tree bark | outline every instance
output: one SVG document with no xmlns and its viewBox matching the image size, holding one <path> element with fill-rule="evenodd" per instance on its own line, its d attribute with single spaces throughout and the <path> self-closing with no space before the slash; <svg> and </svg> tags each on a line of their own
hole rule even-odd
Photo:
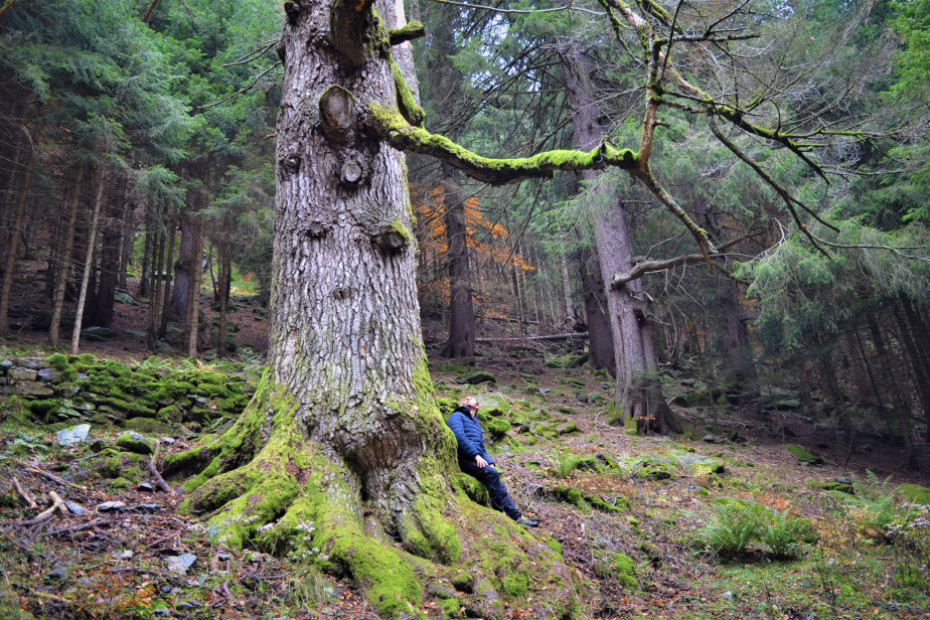
<svg viewBox="0 0 930 620">
<path fill-rule="evenodd" d="M 25 207 L 30 187 L 35 155 L 31 153 L 27 164 L 17 203 L 16 211 L 13 220 L 13 227 L 6 258 L 2 287 L 0 291 L 0 334 L 7 334 L 9 330 L 8 316 L 10 299 L 20 236 L 20 231 L 22 227 L 25 214 Z"/>
<path fill-rule="evenodd" d="M 192 269 L 194 234 L 193 236 L 194 220 L 194 213 L 200 210 L 199 191 L 190 187 L 187 192 L 185 209 L 180 213 L 180 240 L 177 260 L 174 264 L 174 286 L 169 307 L 166 311 L 170 320 L 178 322 L 186 321 L 188 309 L 188 297 L 190 286 L 190 277 Z"/>
<path fill-rule="evenodd" d="M 112 326 L 114 314 L 114 302 L 119 273 L 120 254 L 119 249 L 122 232 L 120 225 L 122 218 L 124 183 L 129 182 L 123 174 L 117 178 L 114 176 L 109 188 L 111 191 L 106 192 L 107 204 L 106 214 L 99 222 L 101 242 L 99 265 L 99 276 L 93 300 L 91 324 L 108 328 Z"/>
<path fill-rule="evenodd" d="M 682 426 L 662 396 L 651 330 L 652 313 L 640 279 L 605 290 L 615 358 L 616 376 L 614 397 L 615 419 L 627 415 L 635 419 L 639 433 L 649 429 L 661 432 L 682 432 Z M 576 148 L 589 149 L 601 142 L 604 130 L 590 78 L 590 63 L 575 42 L 564 53 L 564 77 L 572 110 L 573 132 Z M 603 283 L 610 282 L 615 273 L 629 272 L 633 265 L 633 249 L 623 200 L 611 197 L 609 206 L 596 208 L 593 215 L 595 243 Z M 591 182 L 599 176 L 597 172 L 586 170 L 581 173 L 582 179 Z M 589 186 L 585 191 L 597 191 Z"/>
<path fill-rule="evenodd" d="M 88 239 L 88 244 L 81 283 L 80 291 L 76 308 L 75 321 L 73 328 L 71 342 L 71 355 L 78 355 L 85 302 L 86 301 L 93 261 L 94 248 L 101 208 L 105 176 L 105 169 L 101 167 Z"/>
<path fill-rule="evenodd" d="M 71 263 L 71 258 L 75 236 L 75 228 L 84 171 L 84 166 L 80 166 L 77 171 L 72 192 L 68 223 L 62 239 L 63 246 L 58 263 L 57 273 L 55 280 L 51 322 L 49 329 L 49 343 L 52 348 L 57 348 L 60 331 L 60 326 Z"/>
<path fill-rule="evenodd" d="M 174 258 L 174 251 L 177 234 L 177 216 L 171 215 L 166 226 L 166 232 L 168 239 L 168 246 L 167 255 L 165 259 L 164 280 L 164 288 L 162 298 L 162 307 L 158 332 L 158 337 L 162 339 L 166 337 L 169 320 L 168 308 L 170 307 L 170 298 L 172 287 L 172 271 L 170 267 Z"/>
<path fill-rule="evenodd" d="M 602 278 L 599 264 L 590 249 L 584 248 L 579 253 L 579 270 L 584 292 L 585 311 L 589 336 L 589 350 L 591 362 L 596 369 L 606 369 L 616 379 L 616 363 L 613 338 L 611 332 L 611 326 L 606 314 L 607 302 L 605 296 L 605 288 Z"/>
<path fill-rule="evenodd" d="M 203 213 L 199 213 L 193 216 L 193 240 L 191 269 L 187 296 L 186 331 L 187 338 L 186 345 L 188 358 L 197 358 L 199 346 L 200 291 L 202 279 L 202 270 L 203 262 L 202 257 L 205 238 L 205 225 Z"/>
<path fill-rule="evenodd" d="M 445 191 L 443 203 L 448 248 L 447 253 L 448 271 L 450 283 L 450 310 L 449 337 L 442 353 L 445 357 L 454 358 L 463 357 L 473 361 L 475 352 L 475 338 L 476 328 L 473 301 L 471 292 L 465 206 L 461 187 L 458 182 L 459 172 L 445 163 L 442 167 L 443 173 L 443 184 Z"/>
<path fill-rule="evenodd" d="M 478 520 L 482 530 L 500 527 L 500 541 L 520 560 L 540 566 L 533 571 L 551 571 L 554 554 L 538 543 L 529 543 L 542 556 L 532 561 L 525 553 L 526 536 L 499 514 L 476 509 L 451 491 L 449 482 L 455 480 L 454 441 L 438 412 L 421 339 L 415 280 L 416 255 L 403 156 L 378 138 L 362 111 L 370 104 L 398 106 L 393 65 L 377 45 L 344 40 L 360 28 L 369 42 L 388 40 L 383 22 L 374 20 L 368 3 L 301 0 L 285 4 L 288 15 L 280 50 L 285 66 L 282 101 L 277 125 L 276 196 L 271 329 L 266 374 L 251 404 L 231 429 L 212 443 L 165 459 L 166 473 L 187 469 L 203 471 L 184 486 L 190 493 L 181 510 L 212 514 L 211 525 L 227 545 L 254 540 L 273 550 L 316 548 L 338 572 L 355 578 L 382 617 L 419 616 L 422 589 L 410 564 L 393 543 L 420 557 L 417 563 L 457 561 L 463 552 L 457 531 Z M 479 566 L 473 554 L 467 565 L 495 588 L 501 580 Z M 393 11 L 402 16 L 402 6 L 378 2 L 378 14 L 390 25 Z M 474 537 L 472 552 L 492 554 L 481 536 Z"/>
</svg>

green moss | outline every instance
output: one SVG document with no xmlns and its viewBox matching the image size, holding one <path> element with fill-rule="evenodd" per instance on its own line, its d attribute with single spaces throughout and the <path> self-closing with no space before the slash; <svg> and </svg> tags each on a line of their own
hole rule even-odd
<svg viewBox="0 0 930 620">
<path fill-rule="evenodd" d="M 483 419 L 483 427 L 489 432 L 492 442 L 498 441 L 505 437 L 511 426 L 508 421 L 492 417 Z"/>
<path fill-rule="evenodd" d="M 552 536 L 547 536 L 544 542 L 548 546 L 556 553 L 560 556 L 562 555 L 562 546 L 559 541 Z"/>
<path fill-rule="evenodd" d="M 517 572 L 506 576 L 501 580 L 504 595 L 508 598 L 515 599 L 526 595 L 529 583 L 528 575 L 524 572 Z"/>
<path fill-rule="evenodd" d="M 132 482 L 123 477 L 119 477 L 112 480 L 107 486 L 108 492 L 116 494 L 128 491 L 132 486 Z"/>
<path fill-rule="evenodd" d="M 614 576 L 622 587 L 629 589 L 638 589 L 639 585 L 636 576 L 635 564 L 631 557 L 619 552 L 613 556 Z"/>
<path fill-rule="evenodd" d="M 119 448 L 125 451 L 145 455 L 152 454 L 154 450 L 153 442 L 133 432 L 126 432 L 117 437 L 116 444 Z"/>
<path fill-rule="evenodd" d="M 806 464 L 817 465 L 823 464 L 824 461 L 821 455 L 811 452 L 798 445 L 786 445 L 785 448 L 788 452 L 797 458 L 802 462 Z"/>
<path fill-rule="evenodd" d="M 397 99 L 398 109 L 403 118 L 413 126 L 422 127 L 425 117 L 425 111 L 420 107 L 408 86 L 401 70 L 391 54 L 388 59 L 392 69 Z"/>
<path fill-rule="evenodd" d="M 452 487 L 473 501 L 487 507 L 490 503 L 489 496 L 486 488 L 481 482 L 469 475 L 459 472 L 452 480 Z"/>
<path fill-rule="evenodd" d="M 475 581 L 475 575 L 469 572 L 461 572 L 456 574 L 452 577 L 451 582 L 454 588 L 462 592 L 469 593 L 473 592 Z"/>
<path fill-rule="evenodd" d="M 443 620 L 449 620 L 456 619 L 461 617 L 460 611 L 461 607 L 459 600 L 456 598 L 452 598 L 441 601 L 438 605 L 441 611 Z"/>
<path fill-rule="evenodd" d="M 34 400 L 32 401 L 27 401 L 26 406 L 30 412 L 35 417 L 40 417 L 44 420 L 48 420 L 50 414 L 58 409 L 60 405 L 60 401 L 56 400 Z"/>
<path fill-rule="evenodd" d="M 456 144 L 447 138 L 410 124 L 398 110 L 371 102 L 369 111 L 383 133 L 395 147 L 406 151 L 432 155 L 446 161 L 453 160 L 472 177 L 494 183 L 506 183 L 526 178 L 547 177 L 557 170 L 581 170 L 599 168 L 607 165 L 630 169 L 635 168 L 639 159 L 636 153 L 628 149 L 619 150 L 606 143 L 589 151 L 560 150 L 546 151 L 528 158 L 495 159 L 482 157 Z"/>
<path fill-rule="evenodd" d="M 893 493 L 903 496 L 909 502 L 915 504 L 930 505 L 930 488 L 925 487 L 917 484 L 909 483 L 899 485 Z"/>
</svg>

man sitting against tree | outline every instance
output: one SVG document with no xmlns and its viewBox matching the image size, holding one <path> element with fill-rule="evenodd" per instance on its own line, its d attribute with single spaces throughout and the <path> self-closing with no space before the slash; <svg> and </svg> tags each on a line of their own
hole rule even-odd
<svg viewBox="0 0 930 620">
<path fill-rule="evenodd" d="M 458 462 L 462 471 L 481 481 L 488 490 L 492 507 L 496 510 L 501 511 L 519 523 L 531 527 L 539 526 L 538 520 L 528 519 L 521 515 L 500 479 L 500 474 L 494 466 L 495 462 L 486 450 L 483 437 L 483 430 L 477 418 L 477 413 L 479 406 L 477 399 L 472 396 L 467 396 L 460 407 L 456 408 L 447 420 L 447 424 L 455 435 L 458 445 Z"/>
</svg>

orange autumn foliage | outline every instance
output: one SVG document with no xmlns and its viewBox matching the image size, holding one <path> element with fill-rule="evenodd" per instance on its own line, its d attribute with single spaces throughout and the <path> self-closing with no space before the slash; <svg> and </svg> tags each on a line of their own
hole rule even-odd
<svg viewBox="0 0 930 620">
<path fill-rule="evenodd" d="M 502 224 L 489 221 L 480 211 L 478 199 L 473 196 L 465 200 L 465 221 L 468 247 L 473 253 L 475 259 L 478 263 L 495 262 L 505 266 L 525 270 L 535 269 L 520 254 L 515 252 L 506 242 L 510 234 Z M 444 191 L 443 187 L 425 188 L 411 183 L 411 195 L 414 211 L 418 221 L 418 240 L 421 252 L 431 254 L 444 260 L 448 247 L 444 214 Z"/>
</svg>

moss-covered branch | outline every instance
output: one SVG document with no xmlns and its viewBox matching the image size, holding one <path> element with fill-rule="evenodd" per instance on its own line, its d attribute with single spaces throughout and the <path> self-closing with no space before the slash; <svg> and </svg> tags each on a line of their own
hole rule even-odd
<svg viewBox="0 0 930 620">
<path fill-rule="evenodd" d="M 482 157 L 462 147 L 445 137 L 411 125 L 397 110 L 371 103 L 368 109 L 374 126 L 383 138 L 398 150 L 429 155 L 451 165 L 478 180 L 495 185 L 501 185 L 529 179 L 550 177 L 557 170 L 576 170 L 603 169 L 611 166 L 633 171 L 638 165 L 638 155 L 630 149 L 617 149 L 607 144 L 603 144 L 589 151 L 567 150 L 553 150 L 522 158 L 498 159 Z"/>
<path fill-rule="evenodd" d="M 394 29 L 389 29 L 389 42 L 391 46 L 395 46 L 404 42 L 425 36 L 426 33 L 424 25 L 418 21 L 411 21 L 402 27 Z"/>
</svg>

